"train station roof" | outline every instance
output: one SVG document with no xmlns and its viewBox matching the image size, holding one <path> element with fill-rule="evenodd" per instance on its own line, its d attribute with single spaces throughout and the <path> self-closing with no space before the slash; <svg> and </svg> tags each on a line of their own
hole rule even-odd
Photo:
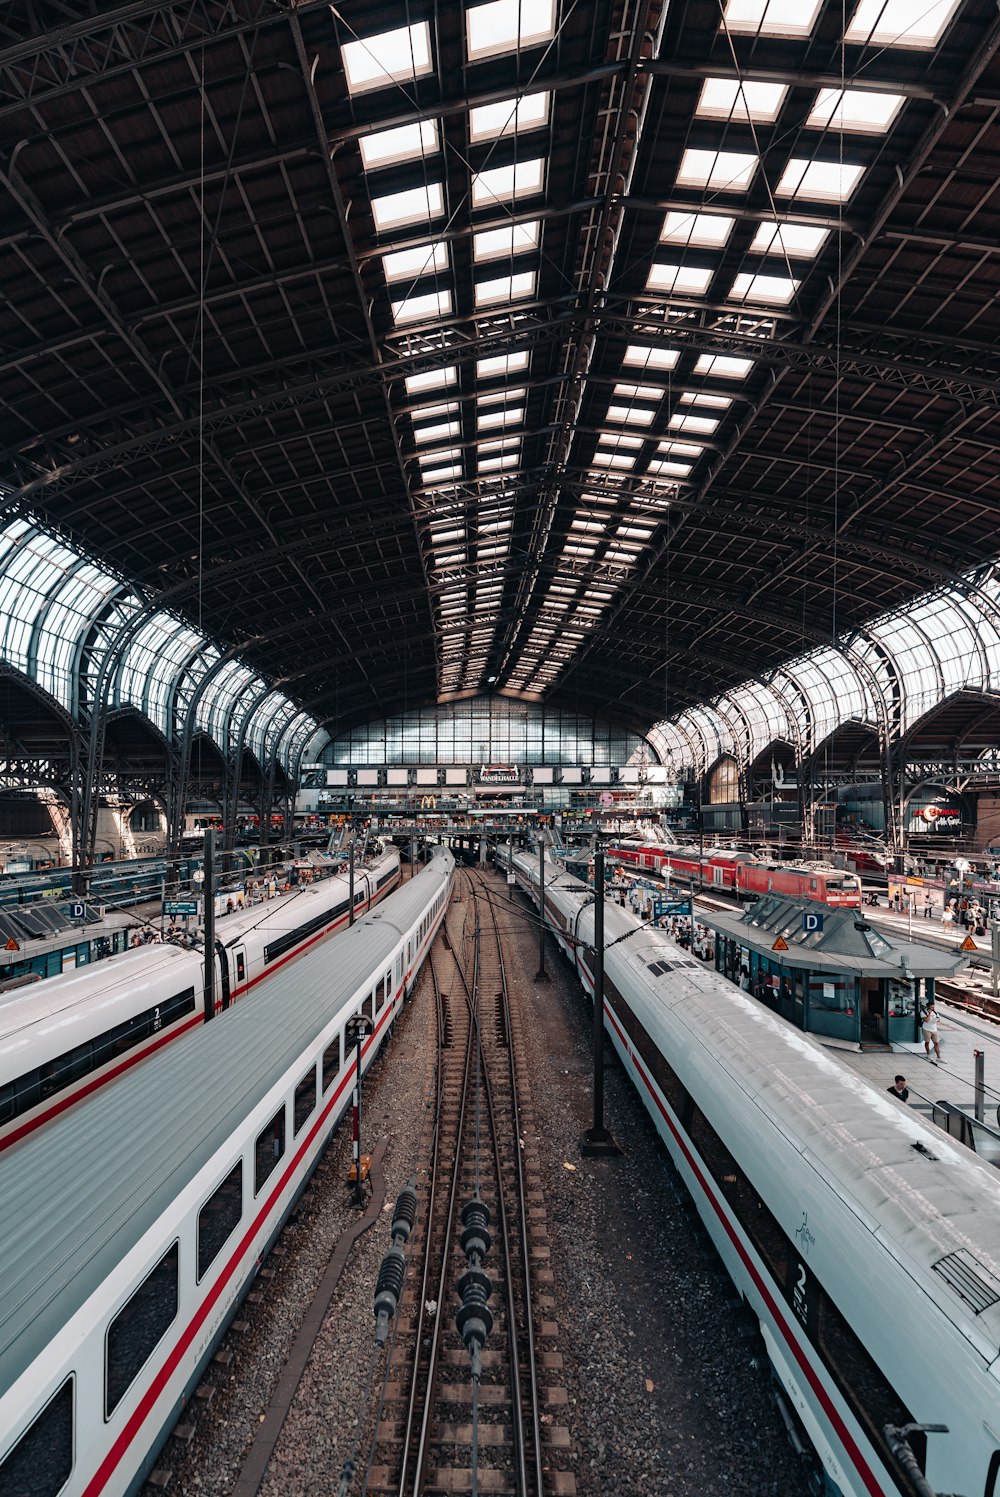
<svg viewBox="0 0 1000 1497">
<path fill-rule="evenodd" d="M 84 9 L 49 0 L 13 0 L 0 14 L 0 338 L 4 519 L 35 524 L 253 676 L 333 731 L 391 712 L 492 690 L 610 716 L 641 730 L 834 642 L 932 589 L 959 589 L 993 558 L 1000 483 L 1000 203 L 1000 19 L 991 0 L 480 0 L 476 3 L 256 0 L 139 0 Z"/>
</svg>

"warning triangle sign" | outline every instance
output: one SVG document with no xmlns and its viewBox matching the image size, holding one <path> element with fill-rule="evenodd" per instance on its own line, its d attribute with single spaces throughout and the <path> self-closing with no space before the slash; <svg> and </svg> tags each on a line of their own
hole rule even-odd
<svg viewBox="0 0 1000 1497">
<path fill-rule="evenodd" d="M 20 950 L 19 944 L 14 937 L 10 937 L 6 943 L 4 949 L 7 951 L 11 951 L 15 952 Z"/>
<path fill-rule="evenodd" d="M 961 944 L 959 949 L 964 952 L 973 952 L 978 949 L 972 935 L 967 935 Z"/>
<path fill-rule="evenodd" d="M 783 937 L 779 935 L 772 946 L 771 950 L 781 952 L 790 950 L 788 944 Z"/>
</svg>

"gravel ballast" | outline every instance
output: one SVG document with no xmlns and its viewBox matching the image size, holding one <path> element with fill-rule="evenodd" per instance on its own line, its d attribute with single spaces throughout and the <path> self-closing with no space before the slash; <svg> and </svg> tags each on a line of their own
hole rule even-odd
<svg viewBox="0 0 1000 1497">
<path fill-rule="evenodd" d="M 804 1497 L 807 1482 L 768 1392 L 769 1373 L 732 1288 L 644 1109 L 609 1045 L 605 1077 L 605 1117 L 624 1153 L 614 1159 L 583 1158 L 579 1147 L 591 1107 L 591 1010 L 573 973 L 550 940 L 547 951 L 548 984 L 536 984 L 537 934 L 528 905 L 518 897 L 500 907 L 512 1001 L 527 1006 L 527 1085 L 543 1192 L 554 1305 L 543 1317 L 556 1319 L 568 1403 L 557 1419 L 571 1428 L 577 1496 L 698 1497 L 722 1491 L 735 1497 Z M 373 1350 L 372 1291 L 388 1238 L 390 1207 L 412 1171 L 433 1095 L 434 1015 L 431 983 L 425 974 L 365 1088 L 364 1145 L 368 1151 L 385 1135 L 385 1210 L 352 1251 L 260 1490 L 267 1497 L 331 1497 L 346 1456 L 356 1455 L 360 1465 L 349 1492 L 360 1493 L 384 1362 Z M 206 1377 L 216 1394 L 195 1420 L 196 1432 L 186 1451 L 169 1441 L 158 1464 L 173 1472 L 170 1493 L 230 1494 L 285 1359 L 340 1234 L 355 1217 L 344 1180 L 350 1164 L 350 1127 L 342 1123 L 318 1177 L 284 1236 L 261 1301 L 240 1310 L 247 1329 L 226 1336 L 229 1365 L 214 1364 Z M 503 902 L 511 891 L 491 873 L 490 886 Z M 450 924 L 457 935 L 465 911 L 453 904 Z"/>
</svg>

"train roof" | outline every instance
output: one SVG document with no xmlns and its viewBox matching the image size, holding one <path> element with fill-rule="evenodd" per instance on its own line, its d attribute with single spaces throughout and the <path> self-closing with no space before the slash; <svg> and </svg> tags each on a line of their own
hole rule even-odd
<svg viewBox="0 0 1000 1497">
<path fill-rule="evenodd" d="M 135 984 L 189 956 L 190 952 L 170 943 L 157 943 L 128 950 L 99 963 L 89 963 L 25 988 L 14 990 L 0 998 L 0 1055 L 5 1037 L 18 1032 L 42 1019 L 53 1018 L 73 1007 L 85 997 L 92 998 L 95 972 L 104 979 L 112 1003 L 117 990 L 131 990 Z"/>
<path fill-rule="evenodd" d="M 720 1068 L 726 1089 L 738 1088 L 746 1097 L 748 1112 L 741 1138 L 724 1140 L 753 1178 L 753 1160 L 746 1147 L 755 1114 L 781 1132 L 810 1168 L 832 1185 L 851 1210 L 988 1363 L 1000 1356 L 1000 1172 L 842 1065 L 812 1037 L 794 1029 L 722 977 L 691 959 L 661 930 L 643 929 L 630 911 L 608 903 L 605 915 L 606 941 L 634 932 L 608 952 L 606 964 L 625 963 L 648 984 L 651 964 L 667 959 L 674 966 L 669 989 L 657 980 L 655 1018 L 672 1027 L 671 1050 L 696 1056 L 705 1077 L 718 1084 Z M 550 886 L 550 895 L 575 902 L 593 891 L 564 871 Z M 534 859 L 526 868 L 534 876 Z"/>
<path fill-rule="evenodd" d="M 449 876 L 455 860 L 442 848 L 427 866 L 331 946 L 320 947 L 208 1025 L 191 1033 L 0 1156 L 0 1284 L 0 1396 L 35 1358 L 275 1086 L 343 1003 L 357 993 Z M 231 1159 L 220 1160 L 220 1179 Z"/>
</svg>

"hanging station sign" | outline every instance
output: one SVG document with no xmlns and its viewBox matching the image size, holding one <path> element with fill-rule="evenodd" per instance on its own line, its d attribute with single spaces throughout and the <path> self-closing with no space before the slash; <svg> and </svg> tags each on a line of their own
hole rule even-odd
<svg viewBox="0 0 1000 1497">
<path fill-rule="evenodd" d="M 480 764 L 477 776 L 478 783 L 490 785 L 509 784 L 516 784 L 520 782 L 521 774 L 520 770 L 517 766 L 507 765 L 492 765 Z"/>
</svg>

